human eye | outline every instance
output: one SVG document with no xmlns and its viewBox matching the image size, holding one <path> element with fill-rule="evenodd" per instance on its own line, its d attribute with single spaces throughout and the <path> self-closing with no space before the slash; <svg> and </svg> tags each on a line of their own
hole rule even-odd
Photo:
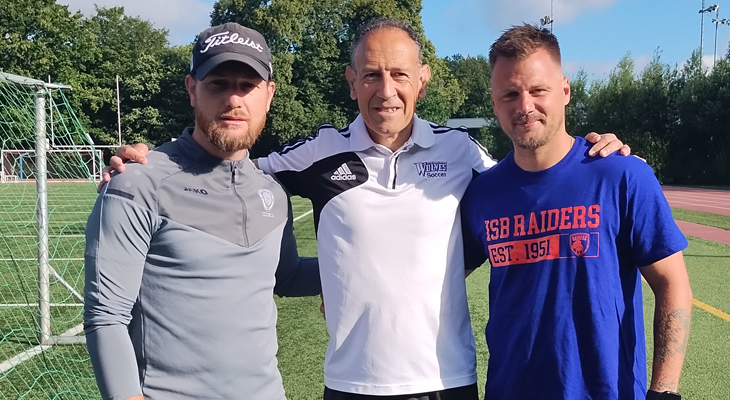
<svg viewBox="0 0 730 400">
<path fill-rule="evenodd" d="M 507 101 L 512 100 L 518 97 L 518 93 L 515 91 L 509 91 L 511 92 L 506 92 L 502 97 L 503 100 Z"/>
<path fill-rule="evenodd" d="M 222 79 L 213 79 L 208 82 L 209 87 L 213 89 L 214 90 L 223 90 L 223 89 L 227 88 L 228 84 L 226 80 Z"/>
<path fill-rule="evenodd" d="M 240 89 L 246 91 L 250 91 L 256 88 L 257 86 L 258 85 L 254 82 L 250 81 L 244 81 L 239 84 Z"/>
</svg>

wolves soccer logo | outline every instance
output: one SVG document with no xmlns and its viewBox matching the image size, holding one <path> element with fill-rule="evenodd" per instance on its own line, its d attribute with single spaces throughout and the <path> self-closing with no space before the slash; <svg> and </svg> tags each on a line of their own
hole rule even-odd
<svg viewBox="0 0 730 400">
<path fill-rule="evenodd" d="M 576 256 L 580 257 L 584 255 L 588 249 L 590 245 L 590 234 L 586 233 L 576 233 L 570 235 L 570 247 L 572 251 Z"/>
<path fill-rule="evenodd" d="M 413 163 L 415 164 L 418 175 L 423 176 L 428 178 L 441 177 L 446 177 L 447 168 L 448 168 L 447 162 L 439 161 L 432 161 L 430 162 L 425 162 Z"/>
</svg>

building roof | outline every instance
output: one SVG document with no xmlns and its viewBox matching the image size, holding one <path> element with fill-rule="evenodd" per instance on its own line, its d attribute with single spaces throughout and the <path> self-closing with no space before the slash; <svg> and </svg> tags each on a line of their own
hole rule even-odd
<svg viewBox="0 0 730 400">
<path fill-rule="evenodd" d="M 468 129 L 473 128 L 480 128 L 487 125 L 486 119 L 482 118 L 452 118 L 447 121 L 445 125 L 451 127 L 460 127 L 462 126 Z"/>
</svg>

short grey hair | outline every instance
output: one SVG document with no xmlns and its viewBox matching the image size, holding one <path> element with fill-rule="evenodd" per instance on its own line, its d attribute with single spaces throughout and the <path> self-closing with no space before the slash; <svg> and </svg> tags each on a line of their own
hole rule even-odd
<svg viewBox="0 0 730 400">
<path fill-rule="evenodd" d="M 399 19 L 387 18 L 374 18 L 369 20 L 359 27 L 356 32 L 350 49 L 350 66 L 354 68 L 354 59 L 357 48 L 365 36 L 372 32 L 385 29 L 397 29 L 404 32 L 412 39 L 416 46 L 418 51 L 419 63 L 423 64 L 422 46 L 419 36 L 409 24 Z"/>
</svg>

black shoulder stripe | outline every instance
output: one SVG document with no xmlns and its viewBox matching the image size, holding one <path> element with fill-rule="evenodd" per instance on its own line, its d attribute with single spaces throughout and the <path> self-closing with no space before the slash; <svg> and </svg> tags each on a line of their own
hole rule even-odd
<svg viewBox="0 0 730 400">
<path fill-rule="evenodd" d="M 318 136 L 321 129 L 330 128 L 334 129 L 333 125 L 327 124 L 322 124 L 317 128 L 317 132 L 315 135 L 311 135 L 304 138 L 300 138 L 284 144 L 277 154 L 283 155 L 301 146 L 305 143 L 309 141 L 313 140 Z"/>
<path fill-rule="evenodd" d="M 133 200 L 135 196 L 133 194 L 122 191 L 117 189 L 110 188 L 106 190 L 106 194 L 114 195 L 117 196 L 125 198 L 131 200 Z"/>
<path fill-rule="evenodd" d="M 438 134 L 447 132 L 453 130 L 468 133 L 467 129 L 462 126 L 458 127 L 452 127 L 444 126 L 433 123 L 429 123 L 432 129 L 434 134 Z"/>
<path fill-rule="evenodd" d="M 494 159 L 485 147 L 478 141 L 469 135 L 469 139 L 476 144 L 480 151 L 482 151 L 486 156 L 495 161 L 497 160 L 495 159 Z"/>
<path fill-rule="evenodd" d="M 433 131 L 434 134 L 438 134 L 445 133 L 451 131 L 457 131 L 465 133 L 469 133 L 468 132 L 465 127 L 441 127 L 437 128 L 434 128 Z"/>
<path fill-rule="evenodd" d="M 342 134 L 344 136 L 342 137 L 348 138 L 350 137 L 349 126 L 349 125 L 338 130 L 338 132 Z"/>
<path fill-rule="evenodd" d="M 305 138 L 301 138 L 283 145 L 281 150 L 277 151 L 281 155 L 283 155 L 301 146 L 308 141 L 313 140 L 317 135 L 313 136 L 309 136 Z"/>
</svg>

